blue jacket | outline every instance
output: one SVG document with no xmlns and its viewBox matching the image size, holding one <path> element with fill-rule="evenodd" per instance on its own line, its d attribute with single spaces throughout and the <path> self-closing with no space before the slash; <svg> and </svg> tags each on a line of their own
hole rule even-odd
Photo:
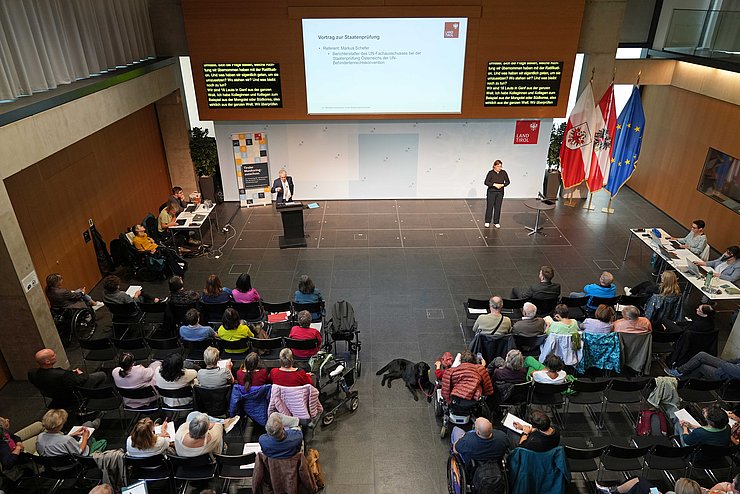
<svg viewBox="0 0 740 494">
<path fill-rule="evenodd" d="M 736 283 L 740 278 L 740 263 L 736 261 L 732 265 L 728 265 L 721 273 L 720 278 L 722 280 L 728 281 L 732 283 Z M 722 256 L 720 258 L 710 261 L 706 262 L 706 265 L 714 269 L 723 262 Z"/>
<path fill-rule="evenodd" d="M 589 284 L 585 286 L 583 291 L 587 295 L 591 297 L 610 298 L 616 296 L 617 288 L 613 282 L 609 287 L 604 287 L 598 284 Z M 590 298 L 586 306 L 592 309 L 596 309 L 596 307 L 591 305 L 591 300 Z"/>
<path fill-rule="evenodd" d="M 520 447 L 515 448 L 508 458 L 510 494 L 565 494 L 571 477 L 563 447 L 559 446 L 547 452 L 536 452 Z"/>
<path fill-rule="evenodd" d="M 271 385 L 267 384 L 262 386 L 252 386 L 247 390 L 241 385 L 235 384 L 232 391 L 229 409 L 229 416 L 236 416 L 240 405 L 241 405 L 240 415 L 247 415 L 255 422 L 264 427 L 268 416 L 267 411 L 271 396 Z"/>
</svg>

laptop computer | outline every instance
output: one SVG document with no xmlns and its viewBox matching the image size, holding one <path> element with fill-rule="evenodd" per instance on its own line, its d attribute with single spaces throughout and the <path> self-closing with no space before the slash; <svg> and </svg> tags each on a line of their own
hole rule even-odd
<svg viewBox="0 0 740 494">
<path fill-rule="evenodd" d="M 705 278 L 708 273 L 706 269 L 701 266 L 699 266 L 690 261 L 687 261 L 686 268 L 686 272 L 694 275 L 700 278 Z"/>
<path fill-rule="evenodd" d="M 175 222 L 180 226 L 184 226 L 186 224 L 187 220 L 185 219 L 179 219 Z"/>
<path fill-rule="evenodd" d="M 195 214 L 192 220 L 194 222 L 200 222 L 204 220 L 205 219 L 205 215 L 201 214 Z"/>
<path fill-rule="evenodd" d="M 186 207 L 184 211 L 190 213 L 194 212 L 197 208 L 197 205 L 190 205 Z"/>
</svg>

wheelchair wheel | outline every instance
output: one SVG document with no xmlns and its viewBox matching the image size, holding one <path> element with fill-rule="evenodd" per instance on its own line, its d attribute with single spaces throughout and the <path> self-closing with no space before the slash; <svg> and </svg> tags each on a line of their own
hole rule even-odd
<svg viewBox="0 0 740 494">
<path fill-rule="evenodd" d="M 331 425 L 334 421 L 335 417 L 334 413 L 329 413 L 325 415 L 324 415 L 322 419 L 322 424 L 323 426 L 327 426 Z"/>
<path fill-rule="evenodd" d="M 459 459 L 458 455 L 451 455 L 448 459 L 447 466 L 448 494 L 466 494 L 467 490 L 466 477 L 464 464 Z"/>
<path fill-rule="evenodd" d="M 160 273 L 152 269 L 145 267 L 141 267 L 136 271 L 135 276 L 140 280 L 146 282 L 152 282 L 156 281 L 159 277 Z"/>
<path fill-rule="evenodd" d="M 355 371 L 358 378 L 361 374 L 362 367 L 361 362 L 359 359 L 359 354 L 357 360 L 356 358 L 355 367 Z"/>
<path fill-rule="evenodd" d="M 348 408 L 351 413 L 354 412 L 358 409 L 359 405 L 359 398 L 357 397 L 353 397 L 348 403 Z"/>
<path fill-rule="evenodd" d="M 95 312 L 89 308 L 77 310 L 74 314 L 71 321 L 71 325 L 72 333 L 77 336 L 77 340 L 84 339 L 89 339 L 93 334 L 96 328 L 96 319 Z"/>
<path fill-rule="evenodd" d="M 444 439 L 446 437 L 448 430 L 448 428 L 446 424 L 443 424 L 440 429 L 440 438 Z"/>
</svg>

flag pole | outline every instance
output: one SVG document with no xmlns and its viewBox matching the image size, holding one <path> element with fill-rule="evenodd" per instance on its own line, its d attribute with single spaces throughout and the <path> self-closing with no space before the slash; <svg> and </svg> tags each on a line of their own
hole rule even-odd
<svg viewBox="0 0 740 494">
<path fill-rule="evenodd" d="M 607 207 L 601 209 L 602 213 L 611 214 L 615 213 L 614 212 L 614 209 L 611 208 L 611 205 L 613 197 L 610 194 L 610 196 Z"/>
<path fill-rule="evenodd" d="M 568 189 L 568 197 L 567 201 L 564 202 L 564 205 L 569 207 L 573 207 L 575 206 L 575 202 L 573 200 L 573 188 L 569 188 L 571 189 Z"/>
<path fill-rule="evenodd" d="M 592 204 L 593 192 L 589 192 L 589 198 L 588 203 L 583 206 L 583 209 L 588 210 L 594 210 L 595 208 Z"/>
</svg>

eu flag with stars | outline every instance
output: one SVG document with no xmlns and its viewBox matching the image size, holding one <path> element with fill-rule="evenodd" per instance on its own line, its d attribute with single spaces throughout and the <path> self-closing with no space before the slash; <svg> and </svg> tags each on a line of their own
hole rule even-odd
<svg viewBox="0 0 740 494">
<path fill-rule="evenodd" d="M 605 188 L 614 198 L 626 181 L 630 178 L 636 167 L 639 157 L 645 120 L 639 88 L 634 86 L 630 98 L 617 119 L 617 126 L 608 181 Z"/>
</svg>

